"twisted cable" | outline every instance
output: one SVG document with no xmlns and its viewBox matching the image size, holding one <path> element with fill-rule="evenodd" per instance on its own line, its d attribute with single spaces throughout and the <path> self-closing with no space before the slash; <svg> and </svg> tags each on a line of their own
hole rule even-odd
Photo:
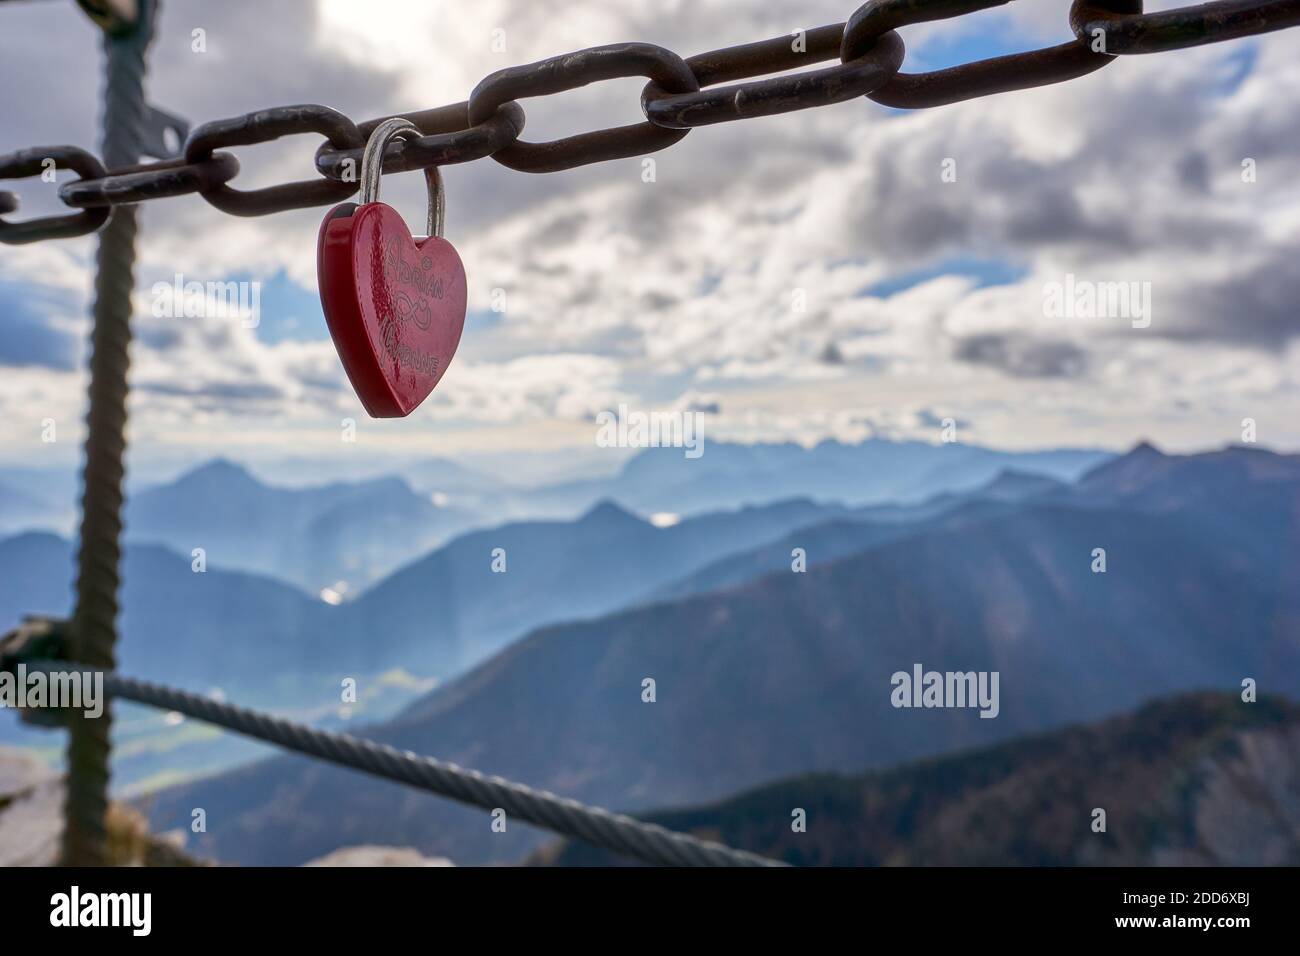
<svg viewBox="0 0 1300 956">
<path fill-rule="evenodd" d="M 99 238 L 90 351 L 90 370 L 81 524 L 77 564 L 76 599 L 71 632 L 71 654 L 92 667 L 114 668 L 118 598 L 129 358 L 137 219 L 135 206 L 117 206 Z M 68 774 L 62 854 L 64 865 L 96 866 L 105 864 L 105 822 L 109 776 L 111 712 L 106 709 L 97 720 L 75 715 L 69 724 Z M 102 152 L 109 168 L 137 163 L 147 111 L 143 91 L 146 52 L 151 34 L 153 3 L 141 3 L 141 24 L 128 35 L 105 35 L 106 81 Z"/>
<path fill-rule="evenodd" d="M 292 751 L 425 790 L 484 810 L 502 809 L 512 818 L 649 863 L 672 866 L 782 866 L 781 862 L 681 833 L 491 775 L 353 736 L 319 729 L 193 693 L 103 671 L 104 688 L 106 695 L 182 714 Z M 92 675 L 102 669 L 51 661 L 28 662 L 28 668 Z"/>
</svg>

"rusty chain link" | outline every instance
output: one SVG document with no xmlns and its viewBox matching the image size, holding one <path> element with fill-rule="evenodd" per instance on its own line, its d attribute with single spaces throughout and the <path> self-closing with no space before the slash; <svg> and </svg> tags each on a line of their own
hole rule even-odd
<svg viewBox="0 0 1300 956">
<path fill-rule="evenodd" d="M 1300 25 L 1300 0 L 1222 0 L 1155 13 L 1143 13 L 1142 0 L 1073 0 L 1068 13 L 1073 38 L 1055 47 L 997 57 L 921 74 L 900 73 L 906 54 L 898 30 L 920 22 L 952 18 L 1005 5 L 1015 0 L 868 0 L 845 22 L 683 58 L 661 47 L 644 43 L 623 43 L 591 48 L 495 72 L 480 82 L 466 102 L 398 115 L 413 121 L 424 136 L 393 141 L 384 155 L 383 172 L 392 173 L 488 158 L 521 172 L 548 172 L 658 151 L 678 141 L 694 127 L 833 104 L 863 96 L 893 108 L 918 109 L 1061 82 L 1091 73 L 1121 55 L 1166 51 L 1249 36 Z M 198 126 L 186 140 L 183 158 L 106 170 L 93 155 L 71 146 L 39 147 L 0 156 L 0 179 L 40 175 L 48 165 L 75 170 L 81 177 L 58 187 L 59 198 L 78 213 L 11 223 L 2 217 L 18 207 L 14 195 L 0 191 L 0 242 L 13 244 L 81 235 L 101 229 L 112 206 L 197 193 L 216 208 L 233 215 L 253 216 L 338 202 L 355 193 L 362 147 L 381 117 L 358 124 L 329 107 L 308 104 L 273 108 Z M 628 76 L 648 77 L 640 99 L 644 122 L 573 135 L 553 142 L 529 143 L 519 139 L 526 121 L 519 99 L 561 93 L 599 80 Z M 241 168 L 228 147 L 252 145 L 306 132 L 327 137 L 314 154 L 315 178 L 243 192 L 229 185 Z M 789 75 L 762 77 L 837 58 L 839 65 Z"/>
<path fill-rule="evenodd" d="M 1107 65 L 1115 56 L 1092 49 L 1091 41 L 1076 37 L 1056 47 L 992 58 L 923 74 L 907 74 L 896 71 L 866 96 L 882 105 L 910 109 L 937 107 L 977 97 L 1057 83 L 1080 77 Z M 955 17 L 1002 5 L 1011 0 L 872 0 L 856 10 L 844 27 L 840 53 L 842 60 L 861 54 L 887 32 L 920 22 Z M 1108 14 L 1141 13 L 1142 0 L 1094 0 L 1095 8 Z M 1072 15 L 1083 0 L 1076 0 L 1071 9 Z"/>
<path fill-rule="evenodd" d="M 55 169 L 71 169 L 81 177 L 69 185 L 85 182 L 103 182 L 107 172 L 100 160 L 85 150 L 72 146 L 53 146 L 22 150 L 0 157 L 0 178 L 19 178 L 44 174 L 51 165 Z M 13 223 L 1 221 L 0 241 L 15 244 L 54 238 L 74 237 L 97 231 L 109 218 L 110 209 L 102 208 L 68 215 L 47 217 Z M 0 206 L 18 207 L 16 195 L 0 192 Z"/>
<path fill-rule="evenodd" d="M 642 92 L 642 108 L 652 123 L 679 129 L 827 105 L 862 96 L 877 88 L 900 69 L 905 50 L 901 39 L 892 31 L 863 44 L 839 65 L 825 69 L 694 92 L 672 93 L 653 81 Z M 684 61 L 701 86 L 792 69 L 805 64 L 831 59 L 840 54 L 844 24 L 836 24 L 806 32 L 801 50 L 796 50 L 787 36 L 698 55 Z"/>
<path fill-rule="evenodd" d="M 626 43 L 596 47 L 492 73 L 477 85 L 469 97 L 469 122 L 480 122 L 505 103 L 521 98 L 564 92 L 598 80 L 643 75 L 668 88 L 673 93 L 697 92 L 700 84 L 682 58 L 660 46 L 644 43 Z M 517 140 L 492 156 L 496 161 L 516 170 L 530 172 L 558 171 L 593 162 L 631 157 L 663 149 L 684 137 L 688 130 L 668 129 L 648 120 L 641 123 L 575 135 L 547 143 L 529 143 Z"/>
</svg>

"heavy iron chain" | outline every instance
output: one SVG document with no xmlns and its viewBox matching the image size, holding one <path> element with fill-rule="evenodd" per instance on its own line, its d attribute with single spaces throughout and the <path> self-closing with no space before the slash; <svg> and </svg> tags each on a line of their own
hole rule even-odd
<svg viewBox="0 0 1300 956">
<path fill-rule="evenodd" d="M 1058 46 L 977 61 L 927 73 L 903 74 L 904 45 L 896 30 L 916 23 L 951 18 L 1005 5 L 1014 0 L 868 0 L 846 22 L 805 31 L 797 44 L 789 35 L 682 58 L 667 49 L 647 43 L 623 43 L 596 47 L 494 72 L 477 85 L 467 101 L 427 110 L 399 114 L 418 125 L 423 137 L 392 142 L 385 154 L 383 172 L 390 173 L 491 158 L 515 170 L 540 173 L 651 153 L 677 142 L 694 127 L 827 105 L 863 96 L 893 108 L 918 109 L 1061 82 L 1091 73 L 1120 56 L 1192 47 L 1300 25 L 1300 0 L 1223 0 L 1156 13 L 1143 13 L 1141 0 L 1073 0 L 1068 16 L 1074 37 Z M 0 156 L 0 179 L 39 175 L 50 162 L 80 175 L 58 189 L 62 202 L 80 212 L 22 222 L 0 221 L 0 242 L 15 244 L 87 234 L 104 226 L 112 206 L 197 193 L 219 210 L 243 217 L 336 203 L 354 194 L 363 144 L 382 117 L 359 123 L 324 105 L 274 107 L 194 128 L 179 159 L 108 169 L 92 154 L 73 146 L 36 147 Z M 630 76 L 648 78 L 640 99 L 646 121 L 535 144 L 519 140 L 526 120 L 519 99 L 561 93 L 599 80 Z M 315 153 L 315 178 L 241 191 L 228 185 L 240 170 L 238 160 L 224 148 L 265 142 L 304 132 L 326 137 Z M 838 58 L 834 66 L 762 79 L 758 77 Z M 18 207 L 15 196 L 0 191 L 0 215 Z"/>
</svg>

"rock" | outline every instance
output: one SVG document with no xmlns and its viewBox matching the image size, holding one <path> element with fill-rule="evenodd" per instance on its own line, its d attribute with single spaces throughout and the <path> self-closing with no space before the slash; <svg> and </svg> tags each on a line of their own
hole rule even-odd
<svg viewBox="0 0 1300 956">
<path fill-rule="evenodd" d="M 57 775 L 32 755 L 18 750 L 7 748 L 0 748 L 0 804 L 33 788 L 41 782 L 54 779 Z"/>
<path fill-rule="evenodd" d="M 311 867 L 434 867 L 455 865 L 449 860 L 442 857 L 425 857 L 417 850 L 407 847 L 363 846 L 341 848 L 304 864 Z"/>
<path fill-rule="evenodd" d="M 63 808 L 65 789 L 62 776 L 29 754 L 10 748 L 0 747 L 0 867 L 56 865 L 63 826 Z M 114 802 L 110 807 L 107 821 L 109 862 L 113 865 L 140 865 L 161 866 L 196 865 L 196 861 L 182 853 L 174 844 L 150 834 L 141 814 Z"/>
<path fill-rule="evenodd" d="M 43 781 L 21 794 L 13 797 L 0 810 L 0 866 L 53 866 L 57 859 L 62 828 L 62 808 L 64 788 L 61 780 L 55 777 Z"/>
<path fill-rule="evenodd" d="M 57 856 L 62 824 L 61 818 L 63 787 L 59 775 L 31 755 L 15 749 L 0 748 L 0 866 L 52 866 Z"/>
</svg>

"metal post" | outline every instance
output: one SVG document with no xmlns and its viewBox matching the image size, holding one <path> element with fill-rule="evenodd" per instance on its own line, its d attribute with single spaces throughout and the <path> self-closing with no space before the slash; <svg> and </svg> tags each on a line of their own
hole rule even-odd
<svg viewBox="0 0 1300 956">
<path fill-rule="evenodd" d="M 98 667 L 113 668 L 118 603 L 121 518 L 124 466 L 128 357 L 137 222 L 135 206 L 117 206 L 99 237 L 91 345 L 89 395 L 76 601 L 70 637 L 72 659 Z M 101 718 L 90 720 L 77 713 L 71 716 L 62 859 L 65 865 L 95 866 L 107 863 L 105 819 L 108 798 L 111 710 L 106 706 Z M 138 21 L 128 29 L 105 34 L 106 80 L 103 131 L 103 161 L 109 169 L 139 163 L 147 111 L 143 90 L 146 51 L 151 38 L 156 4 L 151 0 L 141 0 Z"/>
</svg>

